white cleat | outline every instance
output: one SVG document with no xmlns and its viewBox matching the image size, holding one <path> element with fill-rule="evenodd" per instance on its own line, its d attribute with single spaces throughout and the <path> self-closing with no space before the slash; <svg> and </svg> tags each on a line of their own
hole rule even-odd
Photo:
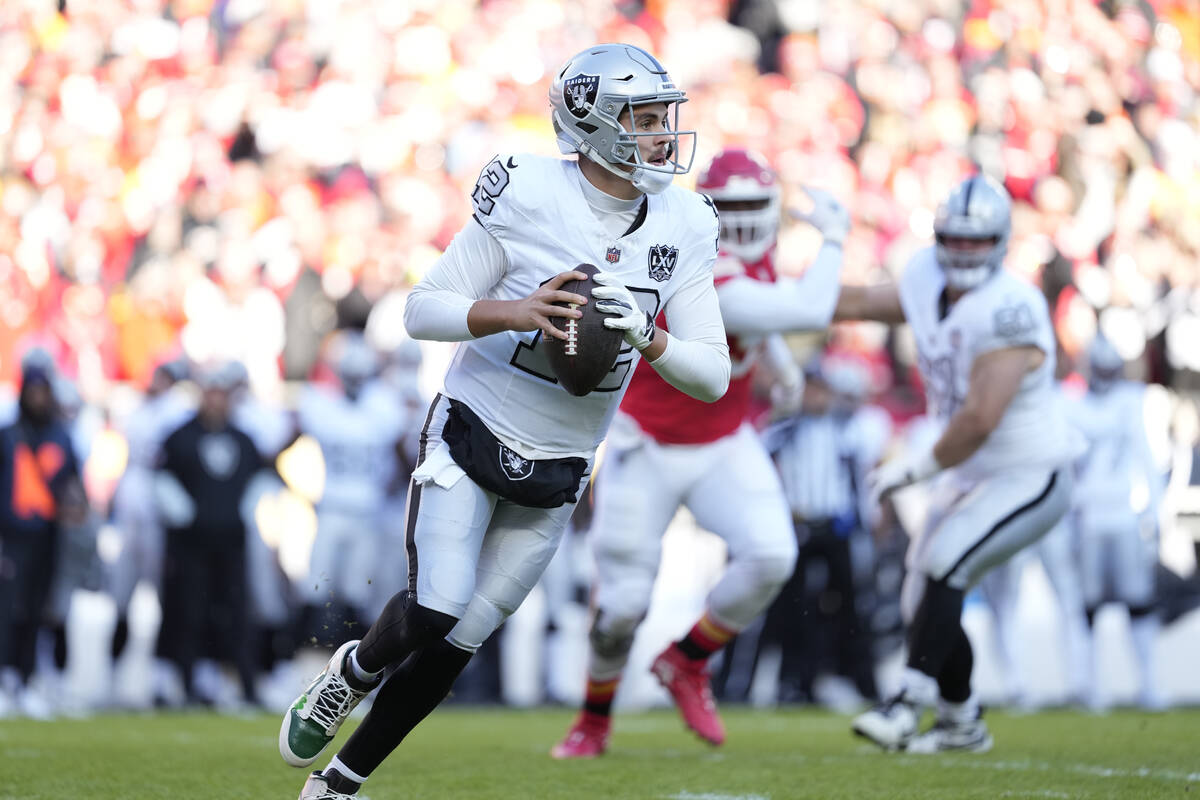
<svg viewBox="0 0 1200 800">
<path fill-rule="evenodd" d="M 299 800 L 367 800 L 357 794 L 348 794 L 337 792 L 330 788 L 327 780 L 321 772 L 315 771 L 309 775 L 299 796 Z"/>
<path fill-rule="evenodd" d="M 357 639 L 344 644 L 335 652 L 324 669 L 298 698 L 284 715 L 279 736 L 279 750 L 285 762 L 293 766 L 302 767 L 310 765 L 334 738 L 342 724 L 356 707 L 381 681 L 367 687 L 357 687 L 351 684 L 344 673 L 346 656 L 358 643 Z"/>
<path fill-rule="evenodd" d="M 993 740 L 984 721 L 980 719 L 962 722 L 941 719 L 929 730 L 912 738 L 905 749 L 907 753 L 928 754 L 952 751 L 962 751 L 978 753 L 988 752 L 992 749 Z"/>
<path fill-rule="evenodd" d="M 916 733 L 921 713 L 920 707 L 910 701 L 904 699 L 902 694 L 876 705 L 869 710 L 855 717 L 851 727 L 854 733 L 870 740 L 885 750 L 892 751 L 903 750 Z"/>
</svg>

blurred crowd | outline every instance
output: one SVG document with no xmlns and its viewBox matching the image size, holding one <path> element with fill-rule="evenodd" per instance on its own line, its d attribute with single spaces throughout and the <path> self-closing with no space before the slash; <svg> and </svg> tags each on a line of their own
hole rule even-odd
<svg viewBox="0 0 1200 800">
<path fill-rule="evenodd" d="M 201 365 L 196 386 L 238 393 L 240 412 L 261 422 L 255 451 L 288 492 L 264 491 L 272 522 L 246 539 L 267 542 L 288 578 L 307 578 L 316 503 L 330 459 L 304 446 L 302 386 L 344 385 L 343 330 L 364 330 L 375 357 L 393 370 L 403 404 L 417 405 L 417 364 L 405 342 L 396 301 L 437 257 L 467 216 L 469 191 L 481 166 L 497 151 L 556 152 L 545 101 L 550 69 L 593 41 L 629 41 L 655 51 L 688 94 L 682 124 L 698 131 L 697 164 L 730 143 L 762 151 L 781 174 L 787 204 L 801 202 L 801 183 L 829 188 L 855 215 L 845 250 L 848 282 L 881 281 L 931 237 L 934 206 L 975 163 L 1003 179 L 1015 202 L 1008 266 L 1043 286 L 1056 320 L 1064 376 L 1076 369 L 1086 344 L 1101 330 L 1139 377 L 1164 385 L 1170 440 L 1190 458 L 1198 434 L 1191 394 L 1200 386 L 1200 39 L 1200 7 L 1185 0 L 856 1 L 782 0 L 480 0 L 16 0 L 0 4 L 0 383 L 16 398 L 25 353 L 46 352 L 89 443 L 78 470 L 95 514 L 112 522 L 117 488 L 139 457 L 126 427 L 166 364 Z M 828 348 L 869 365 L 866 395 L 902 424 L 924 407 L 910 343 L 878 326 L 837 327 Z M 801 272 L 820 244 L 814 232 L 797 226 L 782 231 L 778 257 L 784 272 Z M 295 545 L 280 530 L 307 530 Z"/>
</svg>

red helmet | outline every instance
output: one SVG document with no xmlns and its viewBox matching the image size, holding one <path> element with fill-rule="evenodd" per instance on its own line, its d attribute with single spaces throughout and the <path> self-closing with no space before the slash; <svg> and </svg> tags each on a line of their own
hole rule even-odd
<svg viewBox="0 0 1200 800">
<path fill-rule="evenodd" d="M 761 155 L 742 149 L 725 149 L 718 153 L 702 172 L 697 184 L 697 190 L 710 196 L 715 203 L 720 217 L 720 244 L 722 249 L 747 261 L 756 261 L 774 244 L 779 225 L 781 196 L 776 174 Z"/>
</svg>

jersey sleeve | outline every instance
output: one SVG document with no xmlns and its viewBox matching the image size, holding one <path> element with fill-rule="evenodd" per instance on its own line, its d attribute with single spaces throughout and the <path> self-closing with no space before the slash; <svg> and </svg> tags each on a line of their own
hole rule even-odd
<svg viewBox="0 0 1200 800">
<path fill-rule="evenodd" d="M 523 216 L 522 206 L 531 201 L 531 186 L 538 183 L 537 176 L 528 173 L 537 172 L 538 160 L 520 155 L 498 154 L 483 167 L 472 190 L 471 199 L 474 218 L 481 226 L 495 237 L 502 240 L 510 229 L 521 224 Z"/>
<path fill-rule="evenodd" d="M 1031 287 L 1029 292 L 1006 293 L 998 296 L 974 321 L 976 328 L 972 340 L 972 357 L 976 358 L 986 353 L 1004 349 L 1032 346 L 1047 352 L 1052 352 L 1053 337 L 1046 302 Z"/>
</svg>

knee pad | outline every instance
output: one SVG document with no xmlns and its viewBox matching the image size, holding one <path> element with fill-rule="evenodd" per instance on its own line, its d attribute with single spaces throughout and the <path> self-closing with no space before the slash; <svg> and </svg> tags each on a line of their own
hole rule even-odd
<svg viewBox="0 0 1200 800">
<path fill-rule="evenodd" d="M 636 618 L 618 618 L 598 611 L 589 632 L 589 642 L 596 654 L 606 659 L 624 656 L 631 650 L 637 628 L 644 616 Z"/>
</svg>

